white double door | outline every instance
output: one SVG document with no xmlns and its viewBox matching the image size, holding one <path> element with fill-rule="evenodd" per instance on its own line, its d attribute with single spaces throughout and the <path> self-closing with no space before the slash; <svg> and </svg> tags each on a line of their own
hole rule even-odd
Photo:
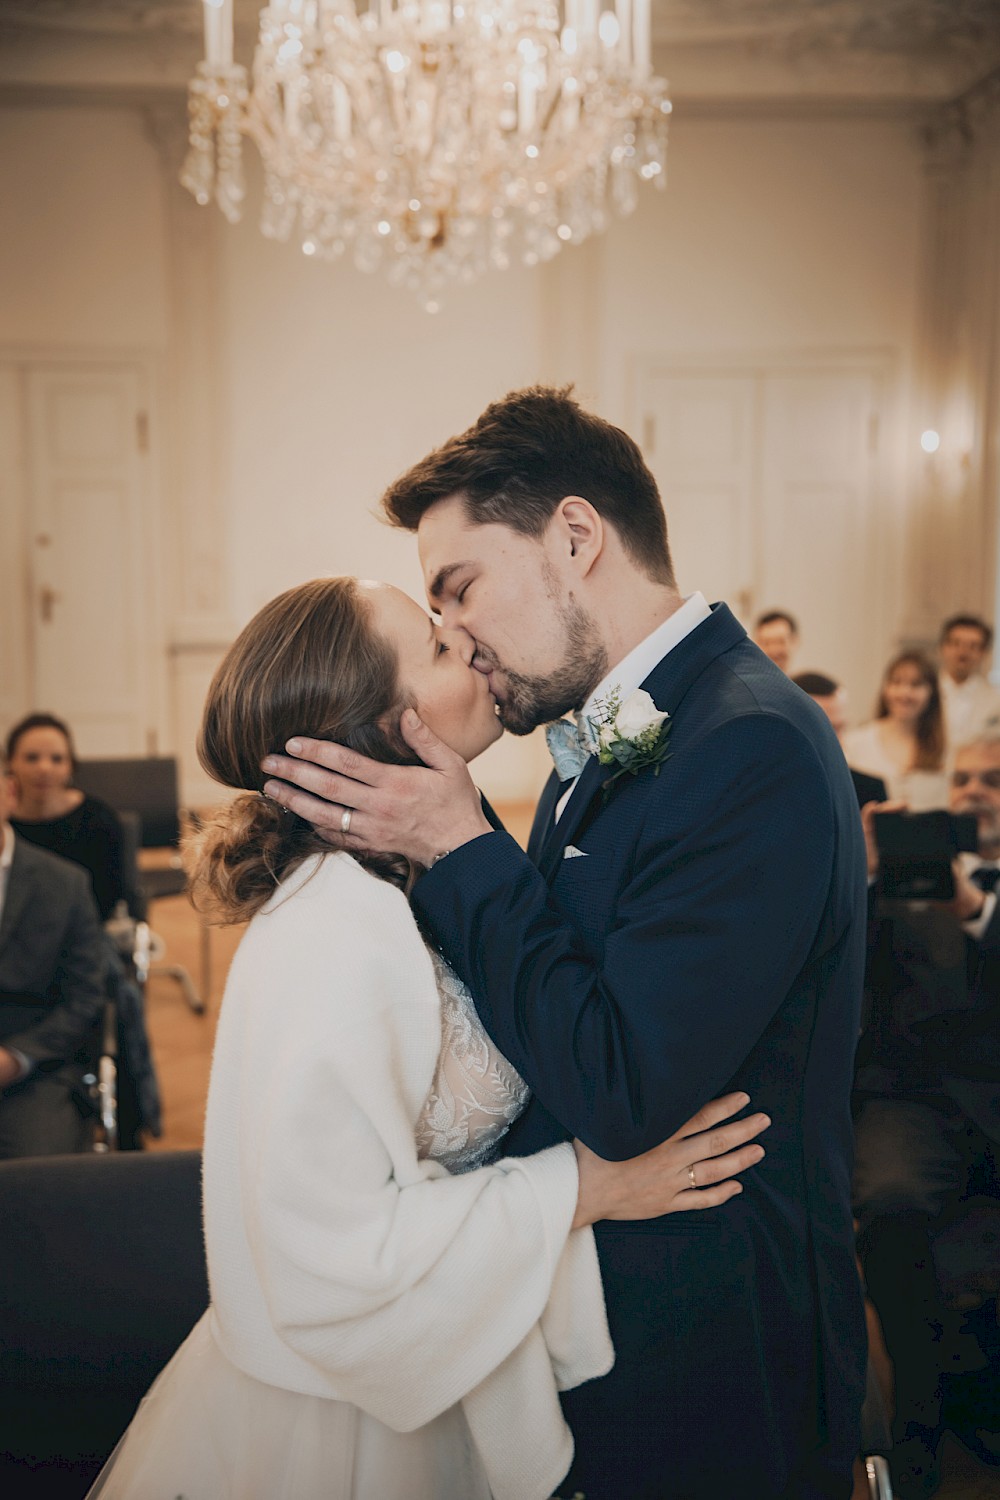
<svg viewBox="0 0 1000 1500">
<path fill-rule="evenodd" d="M 792 670 L 822 670 L 848 686 L 856 719 L 867 717 L 887 640 L 891 570 L 883 569 L 878 458 L 883 372 L 875 365 L 852 367 L 841 362 L 731 369 L 648 368 L 638 382 L 645 455 L 661 488 L 678 582 L 683 594 L 698 588 L 712 600 L 724 599 L 749 629 L 756 614 L 775 607 L 790 611 L 800 623 L 801 645 Z"/>
<path fill-rule="evenodd" d="M 0 570 L 9 601 L 18 600 L 18 621 L 8 620 L 7 634 L 18 633 L 22 649 L 16 662 L 8 661 L 0 696 L 7 721 L 28 710 L 49 710 L 66 719 L 74 729 L 80 753 L 91 756 L 144 754 L 155 746 L 159 712 L 160 653 L 155 649 L 157 610 L 157 549 L 152 521 L 146 376 L 141 366 L 126 363 L 40 360 L 5 363 L 0 370 L 0 426 L 12 439 L 16 456 L 4 494 L 7 544 Z"/>
</svg>

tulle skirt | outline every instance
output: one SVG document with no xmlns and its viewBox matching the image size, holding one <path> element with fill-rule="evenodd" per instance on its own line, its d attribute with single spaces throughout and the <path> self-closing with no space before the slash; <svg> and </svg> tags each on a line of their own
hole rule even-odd
<svg viewBox="0 0 1000 1500">
<path fill-rule="evenodd" d="M 489 1500 L 490 1492 L 460 1406 L 455 1406 L 418 1431 L 399 1434 L 352 1405 L 269 1386 L 241 1372 L 228 1361 L 212 1335 L 210 1311 L 203 1317 L 152 1386 L 124 1436 L 88 1494 L 87 1500 L 298 1500 Z"/>
</svg>

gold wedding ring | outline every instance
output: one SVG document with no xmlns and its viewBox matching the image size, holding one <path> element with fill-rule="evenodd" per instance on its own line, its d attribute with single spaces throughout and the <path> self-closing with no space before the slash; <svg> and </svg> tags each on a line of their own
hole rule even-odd
<svg viewBox="0 0 1000 1500">
<path fill-rule="evenodd" d="M 687 1173 L 689 1180 L 692 1189 L 697 1189 L 697 1184 L 693 1165 L 689 1165 L 687 1168 Z"/>
<path fill-rule="evenodd" d="M 353 809 L 345 807 L 342 814 L 340 827 L 342 835 L 349 835 Z"/>
</svg>

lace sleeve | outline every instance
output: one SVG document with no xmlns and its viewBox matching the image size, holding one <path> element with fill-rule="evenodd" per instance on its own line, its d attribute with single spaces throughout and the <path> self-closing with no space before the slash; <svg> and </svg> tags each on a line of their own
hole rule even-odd
<svg viewBox="0 0 1000 1500">
<path fill-rule="evenodd" d="M 417 1154 L 442 1162 L 452 1172 L 468 1171 L 488 1161 L 512 1122 L 523 1110 L 530 1094 L 526 1084 L 493 1044 L 483 1028 L 466 987 L 438 954 L 432 954 L 442 1009 L 442 1048 L 432 1088 L 416 1127 Z"/>
</svg>

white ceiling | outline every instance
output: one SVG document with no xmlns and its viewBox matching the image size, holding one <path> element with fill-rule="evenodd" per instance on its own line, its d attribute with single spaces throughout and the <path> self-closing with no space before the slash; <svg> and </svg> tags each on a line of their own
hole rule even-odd
<svg viewBox="0 0 1000 1500">
<path fill-rule="evenodd" d="M 1000 0 L 653 0 L 656 63 L 669 79 L 677 103 L 905 108 L 956 98 L 1000 66 Z M 0 86 L 9 98 L 40 90 L 170 91 L 183 87 L 200 55 L 201 0 L 0 0 Z M 254 0 L 236 0 L 239 56 L 250 57 L 258 7 Z"/>
</svg>

